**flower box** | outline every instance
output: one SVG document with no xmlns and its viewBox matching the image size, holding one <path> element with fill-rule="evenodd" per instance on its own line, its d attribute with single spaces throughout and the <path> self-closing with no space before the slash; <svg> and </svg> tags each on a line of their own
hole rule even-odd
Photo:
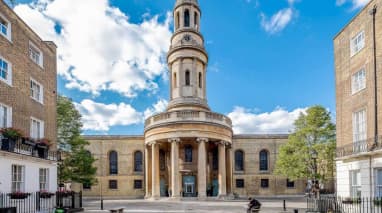
<svg viewBox="0 0 382 213">
<path fill-rule="evenodd" d="M 33 147 L 36 145 L 35 141 L 29 138 L 22 138 L 22 143 Z"/>
<path fill-rule="evenodd" d="M 45 199 L 50 198 L 55 195 L 55 193 L 45 192 L 39 192 L 39 197 Z"/>
<path fill-rule="evenodd" d="M 70 196 L 74 193 L 71 191 L 59 191 L 56 193 L 57 197 L 64 197 L 65 198 Z"/>
<path fill-rule="evenodd" d="M 3 138 L 2 141 L 1 146 L 1 150 L 6 151 L 13 152 L 15 148 L 16 142 L 14 139 L 8 138 Z"/>
<path fill-rule="evenodd" d="M 25 199 L 29 197 L 30 195 L 30 193 L 16 192 L 14 193 L 10 193 L 7 195 L 11 198 L 9 199 Z"/>
</svg>

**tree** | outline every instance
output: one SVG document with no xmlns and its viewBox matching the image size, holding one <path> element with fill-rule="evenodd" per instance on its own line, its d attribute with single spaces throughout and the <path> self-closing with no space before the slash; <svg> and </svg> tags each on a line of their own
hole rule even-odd
<svg viewBox="0 0 382 213">
<path fill-rule="evenodd" d="M 332 123 L 330 113 L 326 109 L 321 106 L 313 106 L 308 109 L 305 114 L 301 114 L 294 124 L 296 130 L 288 137 L 288 142 L 280 147 L 275 172 L 276 174 L 285 176 L 292 180 L 303 178 L 315 179 L 323 181 L 330 179 L 334 176 L 334 163 L 336 143 L 335 139 L 336 135 L 335 125 Z M 317 159 L 315 163 L 312 154 L 313 152 L 317 153 Z M 314 175 L 315 167 L 317 171 L 317 175 Z"/>
<path fill-rule="evenodd" d="M 93 185 L 96 182 L 95 175 L 97 169 L 92 165 L 95 161 L 94 157 L 84 148 L 89 144 L 81 135 L 82 122 L 81 121 L 81 114 L 76 109 L 71 100 L 62 96 L 58 96 L 57 105 L 57 115 L 58 137 L 59 146 L 63 148 L 63 159 L 59 165 L 59 182 L 68 182 L 70 181 L 89 185 Z"/>
</svg>

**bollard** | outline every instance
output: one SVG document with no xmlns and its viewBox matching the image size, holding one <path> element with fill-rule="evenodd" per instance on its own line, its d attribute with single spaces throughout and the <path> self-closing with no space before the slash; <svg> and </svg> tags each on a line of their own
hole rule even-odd
<svg viewBox="0 0 382 213">
<path fill-rule="evenodd" d="M 294 213 L 298 213 L 298 209 L 294 209 Z"/>
<path fill-rule="evenodd" d="M 283 200 L 283 208 L 285 212 L 286 210 L 286 200 Z"/>
</svg>

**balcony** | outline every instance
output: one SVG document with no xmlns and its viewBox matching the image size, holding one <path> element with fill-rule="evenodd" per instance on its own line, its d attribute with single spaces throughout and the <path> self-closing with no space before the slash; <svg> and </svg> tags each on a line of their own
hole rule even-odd
<svg viewBox="0 0 382 213">
<path fill-rule="evenodd" d="M 224 115 L 216 113 L 204 111 L 174 111 L 172 112 L 167 112 L 155 115 L 150 117 L 146 119 L 145 124 L 145 130 L 147 130 L 154 127 L 171 123 L 209 123 L 221 125 L 228 128 L 232 128 L 232 122 L 230 118 Z"/>
<path fill-rule="evenodd" d="M 337 147 L 336 152 L 336 157 L 339 158 L 348 157 L 358 155 L 367 155 L 379 150 L 382 150 L 382 138 L 378 138 L 377 142 L 374 138 L 373 138 L 366 140 L 352 143 L 339 147 Z"/>
<path fill-rule="evenodd" d="M 58 151 L 52 151 L 47 147 L 40 146 L 37 144 L 25 144 L 21 141 L 23 140 L 13 141 L 8 141 L 8 139 L 1 139 L 0 142 L 0 151 L 11 153 L 20 154 L 20 155 L 29 156 L 36 158 L 53 161 L 57 161 L 61 158 L 58 157 L 60 156 Z"/>
</svg>

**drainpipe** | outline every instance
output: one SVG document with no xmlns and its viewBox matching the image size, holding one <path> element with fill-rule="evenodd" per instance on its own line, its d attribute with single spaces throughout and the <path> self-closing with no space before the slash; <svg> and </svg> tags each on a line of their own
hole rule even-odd
<svg viewBox="0 0 382 213">
<path fill-rule="evenodd" d="M 374 107 L 375 113 L 375 123 L 374 121 L 375 129 L 375 133 L 374 138 L 375 136 L 374 142 L 375 148 L 378 144 L 378 97 L 377 78 L 377 65 L 376 46 L 376 22 L 375 18 L 377 10 L 377 6 L 375 5 L 373 9 L 371 9 L 369 13 L 373 16 L 373 47 L 374 75 L 374 90 L 375 94 L 374 99 L 375 103 Z"/>
<path fill-rule="evenodd" d="M 378 145 L 378 136 L 379 138 L 378 129 L 378 98 L 377 77 L 377 66 L 376 45 L 376 17 L 377 7 L 378 6 L 374 5 L 373 9 L 371 9 L 369 13 L 373 16 L 373 47 L 374 77 L 374 93 L 375 91 L 374 99 L 375 103 L 374 107 L 375 113 L 375 118 L 374 125 L 375 125 L 374 146 L 372 147 L 376 148 Z M 376 181 L 372 177 L 372 157 L 370 154 L 369 159 L 369 170 L 370 184 L 369 182 L 370 188 L 370 197 L 373 197 L 373 192 L 372 194 L 373 189 L 373 185 L 372 180 Z"/>
</svg>

